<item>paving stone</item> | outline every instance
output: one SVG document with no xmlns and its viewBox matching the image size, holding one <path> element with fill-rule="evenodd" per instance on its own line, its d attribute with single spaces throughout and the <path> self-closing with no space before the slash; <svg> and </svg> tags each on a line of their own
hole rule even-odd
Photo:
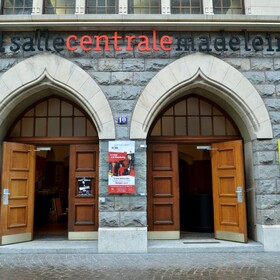
<svg viewBox="0 0 280 280">
<path fill-rule="evenodd" d="M 90 279 L 120 279 L 124 280 L 129 279 L 137 280 L 154 279 L 223 279 L 280 279 L 280 253 L 256 252 L 258 253 L 192 253 L 142 254 L 0 254 L 0 275 L 1 280 L 27 280 L 32 279 L 36 280 L 63 279 L 81 279 L 85 280 Z"/>
</svg>

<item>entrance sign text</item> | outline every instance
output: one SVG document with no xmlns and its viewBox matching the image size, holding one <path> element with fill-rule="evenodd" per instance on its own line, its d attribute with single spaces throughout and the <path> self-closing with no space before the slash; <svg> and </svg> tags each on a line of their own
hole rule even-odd
<svg viewBox="0 0 280 280">
<path fill-rule="evenodd" d="M 74 34 L 53 37 L 49 30 L 38 30 L 31 36 L 23 36 L 17 35 L 6 39 L 7 33 L 2 31 L 0 33 L 0 53 L 4 53 L 8 51 L 15 52 L 22 51 L 26 52 L 39 51 L 51 51 L 60 52 L 66 50 L 73 52 L 80 50 L 87 52 L 93 51 L 94 52 L 109 51 L 113 50 L 117 52 L 138 50 L 140 52 L 156 52 L 160 51 L 167 52 L 172 50 L 180 52 L 185 51 L 189 51 L 210 52 L 215 50 L 219 52 L 234 51 L 238 51 L 243 48 L 246 51 L 273 51 L 280 52 L 280 35 L 276 35 L 268 32 L 264 35 L 249 33 L 245 30 L 237 34 L 223 31 L 216 33 L 208 33 L 196 35 L 191 32 L 182 32 L 171 35 L 164 34 L 156 30 L 152 30 L 143 34 L 132 34 L 127 35 L 122 32 L 113 31 L 112 35 L 101 34 L 95 35 L 84 34 L 80 35 Z"/>
<path fill-rule="evenodd" d="M 104 51 L 110 51 L 109 40 L 113 40 L 113 47 L 115 51 L 121 51 L 124 49 L 118 45 L 120 41 L 125 41 L 125 51 L 133 51 L 133 46 L 135 45 L 135 41 L 137 41 L 136 45 L 139 51 L 150 51 L 152 50 L 157 51 L 161 50 L 166 51 L 170 51 L 171 49 L 170 45 L 172 44 L 172 37 L 165 35 L 159 38 L 159 43 L 157 43 L 157 34 L 156 30 L 152 30 L 152 39 L 145 35 L 137 35 L 139 36 L 131 35 L 127 35 L 123 37 L 116 32 L 110 37 L 106 35 L 97 35 L 92 37 L 87 35 L 82 36 L 80 39 L 75 35 L 71 35 L 67 37 L 66 42 L 66 46 L 68 50 L 73 51 L 77 50 L 77 45 L 78 43 L 83 51 L 92 51 L 90 50 L 98 51 L 102 51 L 101 44 L 104 44 Z"/>
</svg>

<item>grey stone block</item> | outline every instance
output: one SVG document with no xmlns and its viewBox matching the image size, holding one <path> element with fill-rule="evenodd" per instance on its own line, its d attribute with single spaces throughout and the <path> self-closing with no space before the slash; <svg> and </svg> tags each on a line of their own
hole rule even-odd
<svg viewBox="0 0 280 280">
<path fill-rule="evenodd" d="M 276 223 L 275 215 L 275 211 L 273 209 L 267 210 L 261 210 L 257 209 L 257 222 L 258 224 L 267 225 L 275 225 Z"/>
<path fill-rule="evenodd" d="M 134 51 L 127 51 L 125 46 L 119 46 L 123 49 L 122 50 L 115 52 L 115 57 L 118 58 L 122 58 L 124 59 L 129 58 L 133 58 L 134 56 Z"/>
<path fill-rule="evenodd" d="M 271 83 L 278 84 L 280 83 L 280 73 L 275 71 L 267 71 L 266 74 L 266 81 Z"/>
<path fill-rule="evenodd" d="M 99 211 L 102 212 L 111 212 L 115 211 L 115 197 L 113 197 L 106 195 L 108 196 L 102 196 L 105 198 L 105 202 L 99 203 Z"/>
<path fill-rule="evenodd" d="M 273 140 L 255 140 L 257 141 L 253 141 L 253 151 L 267 151 L 271 150 L 276 151 L 277 149 L 277 141 Z"/>
<path fill-rule="evenodd" d="M 279 165 L 259 165 L 254 167 L 255 173 L 255 179 L 268 179 L 266 178 L 272 179 L 276 179 L 279 175 Z"/>
<path fill-rule="evenodd" d="M 127 126 L 119 125 L 121 126 L 117 126 L 116 135 L 118 140 L 125 140 L 129 139 L 129 131 L 130 131 L 128 126 Z"/>
<path fill-rule="evenodd" d="M 134 79 L 133 84 L 139 86 L 143 86 L 147 85 L 150 80 L 156 75 L 156 72 L 146 72 L 140 73 L 142 72 L 137 72 L 135 73 L 134 74 Z"/>
<path fill-rule="evenodd" d="M 5 72 L 15 65 L 17 64 L 17 60 L 14 58 L 9 58 L 7 59 L 1 59 L 0 68 L 0 72 Z"/>
<path fill-rule="evenodd" d="M 109 100 L 122 100 L 123 98 L 123 89 L 121 85 L 110 85 L 108 86 L 101 86 L 103 91 L 106 95 Z"/>
<path fill-rule="evenodd" d="M 278 58 L 274 58 L 274 70 L 277 70 L 275 71 L 280 70 L 280 59 Z"/>
<path fill-rule="evenodd" d="M 280 194 L 280 179 L 277 179 L 276 184 L 276 193 L 279 194 Z"/>
<path fill-rule="evenodd" d="M 250 66 L 250 59 L 246 58 L 241 59 L 237 57 L 238 58 L 225 58 L 224 61 L 228 63 L 235 68 L 240 71 L 249 71 L 251 69 Z"/>
<path fill-rule="evenodd" d="M 123 99 L 126 100 L 136 100 L 137 98 L 140 94 L 143 91 L 144 87 L 139 86 L 123 85 L 122 88 Z"/>
<path fill-rule="evenodd" d="M 271 111 L 270 110 L 269 115 L 271 119 L 271 123 L 274 125 L 275 124 L 280 124 L 280 116 L 279 112 Z"/>
<path fill-rule="evenodd" d="M 111 77 L 112 81 L 111 81 L 113 85 L 132 85 L 133 83 L 133 73 L 129 72 L 113 72 Z"/>
<path fill-rule="evenodd" d="M 147 204 L 146 197 L 132 196 L 134 197 L 130 197 L 129 202 L 130 202 L 129 207 L 130 205 L 130 211 L 142 211 L 142 212 L 147 210 Z"/>
<path fill-rule="evenodd" d="M 256 71 L 257 72 L 249 71 L 248 72 L 244 72 L 243 74 L 251 83 L 256 84 L 262 84 L 266 81 L 265 77 L 265 73 L 264 72 L 260 72 Z"/>
<path fill-rule="evenodd" d="M 165 59 L 145 59 L 145 70 L 148 71 L 159 71 L 168 65 L 173 62 L 173 60 Z"/>
<path fill-rule="evenodd" d="M 145 67 L 144 60 L 144 59 L 131 58 L 123 61 L 123 71 L 132 72 L 141 72 L 145 70 L 144 65 Z"/>
<path fill-rule="evenodd" d="M 118 211 L 129 211 L 130 206 L 129 208 L 130 203 L 129 201 L 129 197 L 125 196 L 116 196 L 115 199 L 115 210 Z"/>
<path fill-rule="evenodd" d="M 263 71 L 272 70 L 274 66 L 273 59 L 271 58 L 252 58 L 251 61 L 251 70 L 258 70 Z"/>
<path fill-rule="evenodd" d="M 256 205 L 258 209 L 275 209 L 280 206 L 280 195 L 257 195 L 256 198 Z"/>
<path fill-rule="evenodd" d="M 120 219 L 119 212 L 99 212 L 99 226 L 102 227 L 119 227 L 120 225 Z"/>
<path fill-rule="evenodd" d="M 280 125 L 273 125 L 273 133 L 275 138 L 280 138 Z"/>
<path fill-rule="evenodd" d="M 267 84 L 265 85 L 257 85 L 255 86 L 257 90 L 260 94 L 261 96 L 265 98 L 266 97 L 271 97 L 276 94 L 276 89 L 275 85 Z M 272 101 L 271 103 L 273 103 Z"/>
<path fill-rule="evenodd" d="M 109 72 L 97 72 L 89 71 L 89 73 L 93 78 L 99 85 L 110 85 L 111 79 L 111 73 Z"/>
<path fill-rule="evenodd" d="M 80 58 L 78 59 L 72 59 L 72 62 L 76 64 L 81 68 L 86 71 L 90 70 L 97 71 L 97 60 L 95 59 L 84 58 Z"/>
<path fill-rule="evenodd" d="M 122 65 L 123 61 L 122 59 L 108 58 L 100 58 L 98 61 L 98 71 L 107 72 L 109 72 L 122 71 Z"/>
<path fill-rule="evenodd" d="M 271 164 L 275 163 L 275 152 L 273 151 L 261 151 L 254 154 L 255 162 L 257 164 Z"/>
<path fill-rule="evenodd" d="M 129 211 L 131 212 L 120 212 L 120 226 L 125 227 L 140 227 L 147 226 L 146 212 L 135 212 Z"/>
<path fill-rule="evenodd" d="M 116 113 L 114 114 L 122 114 L 131 113 L 133 111 L 135 104 L 135 100 L 125 100 L 127 101 L 121 100 L 111 100 L 110 103 L 111 106 L 113 111 Z"/>
<path fill-rule="evenodd" d="M 276 180 L 272 180 L 269 179 L 265 180 L 256 180 L 256 193 L 259 194 L 275 194 L 276 192 Z"/>
</svg>

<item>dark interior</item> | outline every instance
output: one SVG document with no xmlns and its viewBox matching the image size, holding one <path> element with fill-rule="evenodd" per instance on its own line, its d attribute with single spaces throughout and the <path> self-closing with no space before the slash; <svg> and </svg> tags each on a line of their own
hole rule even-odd
<svg viewBox="0 0 280 280">
<path fill-rule="evenodd" d="M 52 146 L 50 151 L 44 152 L 37 152 L 36 161 L 35 197 L 34 222 L 34 232 L 35 236 L 38 236 L 54 234 L 67 234 L 67 223 L 68 201 L 69 154 L 69 148 L 66 146 Z"/>
<path fill-rule="evenodd" d="M 189 155 L 185 156 L 179 153 L 179 177 L 180 199 L 180 223 L 181 231 L 204 232 L 213 232 L 213 205 L 212 184 L 211 163 L 209 151 L 197 151 L 193 154 Z M 186 149 L 195 149 L 195 146 L 191 146 Z"/>
</svg>

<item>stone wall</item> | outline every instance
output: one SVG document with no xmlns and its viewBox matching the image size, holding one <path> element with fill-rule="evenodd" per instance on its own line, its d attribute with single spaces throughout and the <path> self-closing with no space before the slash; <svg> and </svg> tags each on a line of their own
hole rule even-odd
<svg viewBox="0 0 280 280">
<path fill-rule="evenodd" d="M 243 32 L 227 33 L 209 33 L 205 32 L 189 33 L 162 32 L 157 34 L 157 40 L 164 35 L 172 37 L 174 41 L 170 51 L 156 50 L 140 51 L 136 48 L 140 39 L 136 40 L 132 51 L 126 51 L 124 40 L 120 41 L 118 46 L 123 49 L 117 52 L 112 45 L 114 41 L 110 40 L 110 51 L 104 51 L 98 52 L 94 51 L 84 52 L 79 48 L 75 51 L 62 50 L 58 53 L 52 49 L 52 52 L 69 60 L 79 66 L 91 76 L 103 90 L 110 105 L 115 119 L 119 116 L 126 116 L 130 121 L 136 103 L 141 93 L 150 80 L 162 69 L 180 57 L 188 55 L 196 51 L 201 47 L 208 53 L 225 61 L 241 72 L 255 87 L 266 104 L 272 122 L 275 139 L 269 140 L 255 140 L 253 144 L 255 189 L 256 193 L 257 223 L 265 225 L 271 225 L 280 224 L 280 191 L 279 168 L 277 141 L 280 135 L 280 63 L 279 38 L 280 34 L 269 34 L 272 41 L 270 46 L 266 33 L 249 33 L 247 40 Z M 147 206 L 146 187 L 146 150 L 139 145 L 146 145 L 146 140 L 137 140 L 135 164 L 136 174 L 136 195 L 107 195 L 107 163 L 108 141 L 102 140 L 100 144 L 100 158 L 99 191 L 100 197 L 105 197 L 105 202 L 100 204 L 100 227 L 142 227 L 147 225 L 146 210 Z M 8 49 L 12 44 L 9 37 L 20 35 L 21 45 L 30 40 L 23 38 L 37 38 L 34 33 L 4 33 L 3 45 L 5 46 L 6 51 L 0 54 L 0 76 L 21 61 L 42 52 L 36 46 L 33 51 L 24 51 L 22 48 L 15 52 Z M 129 140 L 130 122 L 124 125 L 116 125 L 116 140 Z M 192 49 L 189 41 L 186 49 L 182 47 L 179 51 L 175 38 L 182 36 L 192 36 L 196 50 Z M 240 38 L 239 49 L 231 48 L 229 42 L 233 36 Z M 49 45 L 56 36 L 66 37 L 73 33 L 62 33 L 51 32 L 49 36 Z M 96 33 L 91 32 L 77 33 L 81 36 L 86 34 L 93 37 Z M 152 40 L 152 32 L 145 32 L 151 42 Z M 123 38 L 132 32 L 121 33 Z M 112 36 L 113 32 L 107 32 L 107 36 Z M 214 43 L 216 38 L 220 38 L 216 43 L 216 48 Z M 144 34 L 135 32 L 137 36 Z M 252 42 L 256 38 L 254 47 Z M 34 40 L 34 47 L 38 43 Z M 260 37 L 263 41 L 262 45 Z"/>
</svg>

